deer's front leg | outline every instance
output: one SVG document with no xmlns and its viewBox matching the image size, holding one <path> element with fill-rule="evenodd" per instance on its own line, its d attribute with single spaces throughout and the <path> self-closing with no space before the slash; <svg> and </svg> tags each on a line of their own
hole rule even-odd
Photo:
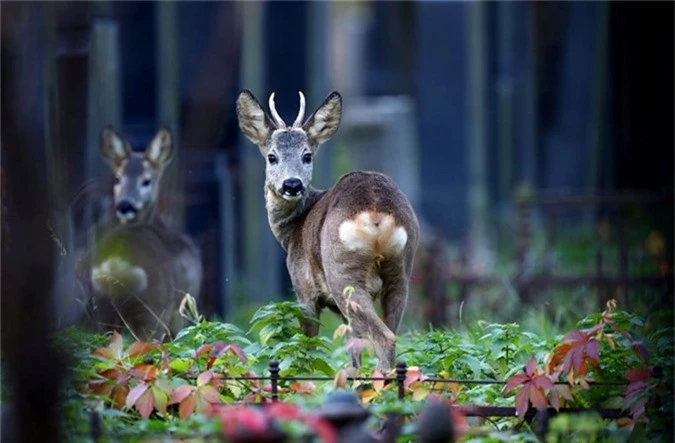
<svg viewBox="0 0 675 443">
<path fill-rule="evenodd" d="M 291 247 L 288 253 L 286 263 L 293 287 L 296 293 L 298 301 L 307 306 L 310 312 L 308 318 L 300 323 L 304 334 L 309 337 L 314 337 L 318 335 L 319 329 L 319 317 L 321 309 L 318 304 L 318 292 L 315 284 L 313 280 L 313 273 L 310 265 L 300 250 Z"/>
</svg>

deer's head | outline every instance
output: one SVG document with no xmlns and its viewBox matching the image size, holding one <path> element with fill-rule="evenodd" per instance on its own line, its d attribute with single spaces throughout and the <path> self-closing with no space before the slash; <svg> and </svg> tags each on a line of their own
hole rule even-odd
<svg viewBox="0 0 675 443">
<path fill-rule="evenodd" d="M 276 195 L 289 201 L 294 201 L 302 198 L 311 182 L 313 167 L 313 157 L 320 145 L 331 137 L 339 127 L 342 109 L 342 100 L 340 94 L 334 90 L 316 111 L 303 123 L 305 111 L 305 97 L 300 91 L 300 109 L 293 125 L 288 127 L 276 111 L 274 101 L 274 93 L 270 94 L 269 103 L 271 117 L 263 110 L 259 102 L 249 90 L 243 90 L 237 100 L 237 110 L 240 128 L 248 139 L 257 145 L 266 161 L 266 187 Z"/>
<path fill-rule="evenodd" d="M 130 145 L 115 132 L 111 126 L 103 128 L 101 135 L 101 148 L 103 156 L 111 166 L 114 176 L 113 195 L 116 215 L 121 223 L 134 223 L 145 220 L 151 214 L 159 194 L 159 182 L 165 167 L 170 161 L 172 157 L 172 138 L 170 133 L 166 128 L 161 128 L 143 152 L 136 152 L 132 150 Z"/>
</svg>

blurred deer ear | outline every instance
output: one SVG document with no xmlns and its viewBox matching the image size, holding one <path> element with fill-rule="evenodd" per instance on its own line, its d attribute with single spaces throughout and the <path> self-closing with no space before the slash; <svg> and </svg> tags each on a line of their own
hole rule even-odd
<svg viewBox="0 0 675 443">
<path fill-rule="evenodd" d="M 336 90 L 326 98 L 322 104 L 302 126 L 305 131 L 312 146 L 317 147 L 322 143 L 331 138 L 337 130 L 340 124 L 342 109 L 342 100 L 340 95 Z"/>
<path fill-rule="evenodd" d="M 130 154 L 130 148 L 126 142 L 117 134 L 111 126 L 105 126 L 101 133 L 101 151 L 103 156 L 114 169 L 116 169 L 126 160 L 127 160 Z"/>
<path fill-rule="evenodd" d="M 145 159 L 151 163 L 157 168 L 163 167 L 171 161 L 173 152 L 172 145 L 172 137 L 170 131 L 166 128 L 160 128 L 154 138 L 148 145 L 145 151 Z"/>
<path fill-rule="evenodd" d="M 246 137 L 252 142 L 262 148 L 271 133 L 275 128 L 270 119 L 250 90 L 243 90 L 239 95 L 236 103 L 239 126 Z"/>
</svg>

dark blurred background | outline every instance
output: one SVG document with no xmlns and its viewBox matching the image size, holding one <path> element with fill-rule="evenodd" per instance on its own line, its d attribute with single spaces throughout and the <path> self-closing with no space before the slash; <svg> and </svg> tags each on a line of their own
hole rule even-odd
<svg viewBox="0 0 675 443">
<path fill-rule="evenodd" d="M 33 135 L 30 150 L 46 175 L 51 210 L 64 211 L 84 182 L 109 173 L 99 153 L 98 134 L 104 124 L 113 124 L 141 149 L 161 124 L 169 124 L 177 136 L 179 154 L 167 179 L 171 224 L 191 234 L 201 246 L 206 269 L 201 309 L 207 316 L 234 321 L 266 301 L 293 297 L 282 251 L 270 233 L 263 203 L 263 163 L 257 149 L 239 135 L 234 105 L 239 89 L 250 88 L 263 103 L 274 90 L 279 113 L 288 121 L 298 112 L 297 90 L 303 90 L 312 109 L 334 88 L 344 94 L 345 112 L 342 128 L 318 157 L 314 183 L 324 188 L 349 169 L 377 169 L 392 175 L 410 197 L 424 224 L 415 283 L 419 303 L 411 306 L 409 317 L 426 322 L 439 303 L 444 303 L 442 322 L 456 315 L 457 305 L 481 288 L 496 305 L 482 304 L 486 316 L 502 313 L 504 286 L 489 290 L 492 276 L 535 275 L 544 262 L 543 275 L 596 276 L 579 282 L 586 294 L 596 294 L 597 277 L 611 274 L 620 279 L 604 288 L 608 298 L 632 277 L 672 279 L 673 213 L 673 2 L 174 2 L 88 2 L 2 3 L 3 114 L 27 113 Z M 92 222 L 91 216 L 77 219 L 79 231 Z M 519 288 L 519 301 L 531 301 L 527 288 Z"/>
</svg>

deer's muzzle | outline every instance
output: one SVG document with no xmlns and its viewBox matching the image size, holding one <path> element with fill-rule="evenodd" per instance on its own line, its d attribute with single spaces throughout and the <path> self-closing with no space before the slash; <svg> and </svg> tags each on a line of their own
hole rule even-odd
<svg viewBox="0 0 675 443">
<path fill-rule="evenodd" d="M 283 196 L 290 197 L 297 197 L 301 195 L 304 191 L 304 186 L 301 180 L 296 178 L 285 179 L 282 184 L 281 193 Z"/>
</svg>

